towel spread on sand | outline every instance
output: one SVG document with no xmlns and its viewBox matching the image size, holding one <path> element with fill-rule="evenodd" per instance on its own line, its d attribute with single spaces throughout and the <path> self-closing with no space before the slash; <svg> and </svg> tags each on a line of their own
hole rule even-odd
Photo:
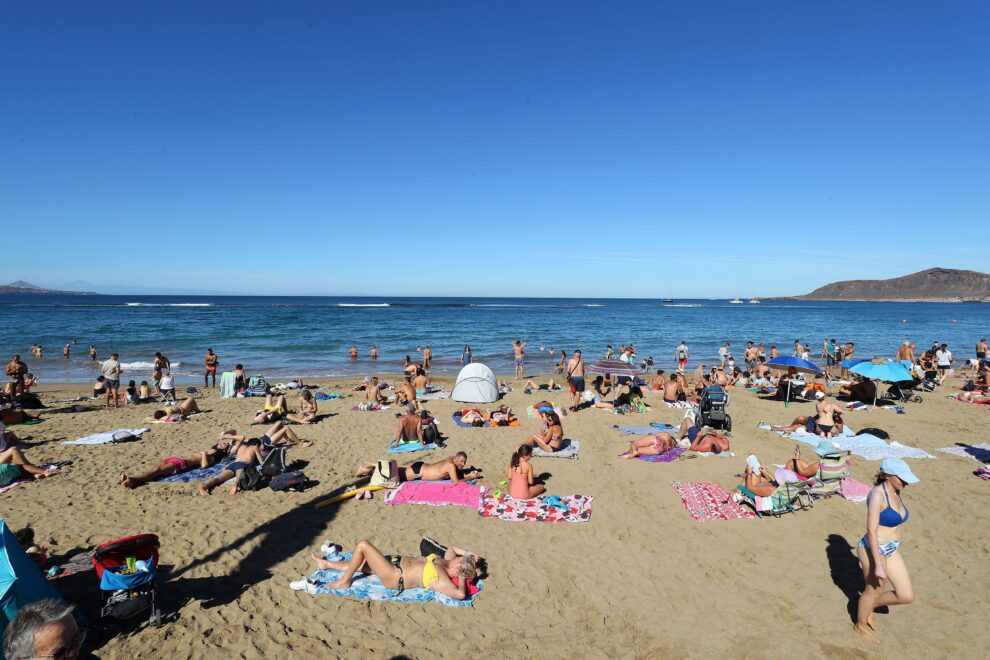
<svg viewBox="0 0 990 660">
<path fill-rule="evenodd" d="M 452 483 L 450 480 L 433 482 L 427 481 L 416 481 L 403 483 L 398 488 L 387 491 L 384 498 L 385 504 L 422 504 L 435 506 L 454 505 L 478 509 L 480 505 L 481 487 L 467 482 Z"/>
<path fill-rule="evenodd" d="M 862 503 L 866 501 L 870 491 L 871 487 L 850 477 L 846 477 L 841 480 L 840 485 L 839 494 L 844 498 L 850 501 L 858 503 Z"/>
<path fill-rule="evenodd" d="M 420 451 L 425 451 L 437 449 L 437 445 L 432 443 L 424 445 L 423 443 L 416 441 L 412 442 L 403 442 L 396 446 L 389 446 L 386 452 L 391 454 L 402 453 L 408 453 Z"/>
<path fill-rule="evenodd" d="M 938 451 L 962 457 L 967 457 L 982 463 L 990 463 L 990 444 L 986 443 L 972 445 L 958 445 L 950 447 L 937 448 Z"/>
<path fill-rule="evenodd" d="M 669 432 L 678 428 L 671 425 L 654 423 L 650 425 L 637 425 L 633 426 L 623 425 L 614 425 L 612 428 L 624 435 L 632 435 L 641 436 L 654 435 L 662 431 Z"/>
<path fill-rule="evenodd" d="M 974 474 L 983 480 L 990 480 L 990 465 L 984 465 L 976 469 Z"/>
<path fill-rule="evenodd" d="M 487 419 L 482 427 L 476 427 L 472 424 L 466 423 L 461 420 L 461 416 L 453 415 L 452 419 L 455 425 L 459 427 L 470 428 L 478 428 L 491 427 L 496 428 L 519 427 L 520 425 L 519 421 L 513 417 L 507 425 L 501 426 L 493 421 Z"/>
<path fill-rule="evenodd" d="M 95 434 L 74 440 L 61 442 L 62 444 L 71 445 L 94 445 L 105 444 L 113 442 L 115 434 L 125 432 L 135 436 L 139 436 L 149 431 L 149 428 L 121 429 Z"/>
<path fill-rule="evenodd" d="M 528 406 L 526 410 L 528 419 L 532 419 L 536 417 L 536 415 L 533 406 Z M 554 409 L 559 418 L 563 416 L 563 411 L 559 408 L 555 404 Z"/>
<path fill-rule="evenodd" d="M 736 518 L 754 518 L 755 514 L 750 510 L 733 501 L 728 493 L 718 484 L 707 482 L 673 482 L 672 485 L 680 495 L 682 503 L 694 519 L 702 522 L 714 520 L 726 520 Z"/>
<path fill-rule="evenodd" d="M 372 405 L 363 408 L 359 405 L 351 407 L 351 411 L 368 411 L 372 412 L 386 410 L 390 407 L 387 405 L 382 405 L 378 404 L 376 405 Z"/>
<path fill-rule="evenodd" d="M 462 602 L 426 588 L 407 588 L 400 594 L 396 595 L 395 589 L 385 587 L 376 575 L 355 574 L 355 578 L 347 589 L 329 589 L 324 585 L 334 582 L 342 576 L 342 571 L 328 569 L 322 571 L 318 570 L 309 577 L 309 581 L 316 584 L 315 594 L 329 594 L 341 596 L 348 596 L 359 599 L 409 603 L 417 603 L 436 602 L 447 606 L 458 607 L 471 607 L 476 596 L 484 587 L 483 581 L 477 581 L 477 591 Z M 351 558 L 352 552 L 341 555 L 327 555 L 327 559 L 347 561 Z"/>
<path fill-rule="evenodd" d="M 332 400 L 338 398 L 342 398 L 343 394 L 336 392 L 329 393 L 323 392 L 318 392 L 313 396 L 317 400 Z"/>
<path fill-rule="evenodd" d="M 920 449 L 903 445 L 895 441 L 888 442 L 878 437 L 869 434 L 853 435 L 853 431 L 846 425 L 842 434 L 833 436 L 833 441 L 844 451 L 848 450 L 854 454 L 869 460 L 881 460 L 889 458 L 910 458 L 915 459 L 928 458 L 932 459 L 936 457 Z M 818 435 L 805 432 L 799 430 L 794 432 L 776 432 L 779 435 L 815 446 L 823 439 Z M 770 425 L 763 425 L 759 427 L 769 430 Z"/>
<path fill-rule="evenodd" d="M 680 447 L 676 447 L 666 452 L 658 455 L 650 455 L 636 456 L 640 460 L 656 463 L 666 463 L 674 461 L 687 451 L 687 449 Z"/>
<path fill-rule="evenodd" d="M 418 400 L 423 401 L 445 399 L 449 399 L 451 393 L 439 391 L 431 392 L 425 395 L 418 395 L 417 398 Z"/>
<path fill-rule="evenodd" d="M 561 443 L 560 448 L 552 452 L 547 452 L 537 446 L 532 447 L 532 457 L 579 459 L 580 441 L 575 440 L 565 439 Z"/>
<path fill-rule="evenodd" d="M 9 484 L 3 487 L 0 487 L 0 495 L 24 483 L 33 483 L 39 481 L 32 476 L 22 471 L 22 475 Z M 45 464 L 40 466 L 49 475 L 54 474 L 59 469 L 57 465 L 51 464 Z"/>
<path fill-rule="evenodd" d="M 170 483 L 189 483 L 209 479 L 218 475 L 235 461 L 232 457 L 205 468 L 198 468 L 181 473 L 159 478 L 155 481 Z"/>
<path fill-rule="evenodd" d="M 503 492 L 496 498 L 492 489 L 488 488 L 482 490 L 481 504 L 477 512 L 483 517 L 494 518 L 506 521 L 571 522 L 587 522 L 591 518 L 593 497 L 577 495 L 571 496 L 548 496 L 542 499 L 516 499 Z M 554 501 L 559 501 L 564 507 L 553 506 Z"/>
</svg>

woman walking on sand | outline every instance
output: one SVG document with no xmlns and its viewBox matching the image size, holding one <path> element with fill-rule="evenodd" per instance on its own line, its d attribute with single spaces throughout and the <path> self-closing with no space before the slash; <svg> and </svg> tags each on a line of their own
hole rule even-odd
<svg viewBox="0 0 990 660">
<path fill-rule="evenodd" d="M 911 579 L 902 556 L 898 551 L 901 544 L 899 527 L 908 521 L 909 512 L 900 496 L 906 485 L 916 483 L 920 480 L 912 472 L 906 462 L 900 459 L 887 459 L 882 461 L 875 485 L 868 497 L 867 531 L 858 544 L 857 553 L 864 574 L 866 585 L 859 599 L 857 619 L 854 629 L 875 645 L 880 641 L 874 634 L 876 627 L 874 612 L 877 608 L 913 602 L 915 595 Z M 894 591 L 888 591 L 884 588 L 889 580 Z"/>
</svg>

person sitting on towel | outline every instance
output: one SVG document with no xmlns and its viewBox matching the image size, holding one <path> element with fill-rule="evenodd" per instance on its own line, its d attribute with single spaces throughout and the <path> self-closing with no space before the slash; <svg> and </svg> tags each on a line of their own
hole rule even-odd
<svg viewBox="0 0 990 660">
<path fill-rule="evenodd" d="M 400 417 L 398 427 L 395 438 L 390 443 L 389 447 L 395 447 L 404 442 L 416 442 L 423 443 L 423 432 L 421 418 L 420 414 L 415 403 L 411 402 L 406 404 L 406 414 Z"/>
<path fill-rule="evenodd" d="M 523 444 L 532 445 L 536 445 L 546 452 L 553 452 L 559 449 L 564 438 L 562 426 L 560 419 L 556 412 L 552 410 L 544 411 L 541 407 L 540 414 L 544 421 L 544 430 L 529 437 Z"/>
<path fill-rule="evenodd" d="M 166 458 L 147 471 L 141 474 L 129 476 L 124 471 L 120 474 L 119 483 L 128 488 L 134 488 L 138 486 L 155 480 L 159 478 L 182 473 L 193 469 L 210 467 L 226 455 L 232 444 L 225 440 L 221 440 L 208 450 L 193 453 L 184 457 L 175 456 Z"/>
<path fill-rule="evenodd" d="M 409 557 L 384 555 L 367 540 L 359 540 L 349 561 L 334 561 L 323 559 L 314 554 L 310 554 L 319 570 L 331 569 L 343 571 L 341 579 L 323 586 L 328 589 L 348 589 L 356 573 L 377 575 L 385 587 L 396 590 L 396 597 L 408 588 L 423 587 L 461 601 L 468 597 L 468 582 L 478 575 L 477 564 L 482 560 L 478 555 L 453 546 L 449 547 L 442 558 L 434 553 L 424 557 Z"/>
<path fill-rule="evenodd" d="M 459 452 L 454 455 L 440 461 L 432 463 L 418 461 L 398 466 L 401 481 L 436 481 L 449 480 L 454 483 L 482 478 L 481 470 L 473 469 L 467 473 L 463 472 L 467 462 L 467 453 Z M 355 473 L 356 477 L 362 478 L 371 476 L 377 464 L 366 461 Z"/>
</svg>

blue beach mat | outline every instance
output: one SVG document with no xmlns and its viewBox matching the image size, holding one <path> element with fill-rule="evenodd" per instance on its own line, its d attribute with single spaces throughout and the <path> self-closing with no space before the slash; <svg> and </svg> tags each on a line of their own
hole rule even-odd
<svg viewBox="0 0 990 660">
<path fill-rule="evenodd" d="M 411 603 L 437 602 L 443 605 L 454 607 L 471 607 L 478 594 L 461 601 L 422 587 L 409 588 L 396 596 L 395 590 L 384 586 L 376 575 L 357 574 L 351 585 L 346 589 L 327 589 L 324 585 L 334 582 L 342 576 L 342 571 L 328 569 L 323 571 L 318 570 L 309 577 L 309 581 L 317 585 L 315 595 L 324 594 L 347 596 L 364 600 L 369 600 Z M 352 553 L 346 553 L 342 555 L 328 555 L 327 559 L 346 561 L 350 560 Z M 485 587 L 483 581 L 477 581 L 479 592 Z"/>
<path fill-rule="evenodd" d="M 425 451 L 437 449 L 437 445 L 431 443 L 424 446 L 421 442 L 404 442 L 395 447 L 388 447 L 387 452 L 392 454 L 401 453 L 408 453 L 420 451 Z"/>
<path fill-rule="evenodd" d="M 188 483 L 210 479 L 218 475 L 234 462 L 233 458 L 224 461 L 205 468 L 199 468 L 182 473 L 160 478 L 156 480 L 157 482 L 176 483 Z"/>
<path fill-rule="evenodd" d="M 624 435 L 638 435 L 640 436 L 653 435 L 661 431 L 665 431 L 669 432 L 678 428 L 668 424 L 654 423 L 650 425 L 631 426 L 616 425 L 612 428 Z"/>
</svg>

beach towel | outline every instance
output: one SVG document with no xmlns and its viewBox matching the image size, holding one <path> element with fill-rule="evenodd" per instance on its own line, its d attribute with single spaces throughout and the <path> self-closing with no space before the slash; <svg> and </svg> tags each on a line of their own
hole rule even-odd
<svg viewBox="0 0 990 660">
<path fill-rule="evenodd" d="M 662 401 L 668 408 L 677 409 L 690 409 L 697 406 L 695 403 L 686 401 L 678 401 L 674 402 Z"/>
<path fill-rule="evenodd" d="M 482 491 L 481 504 L 478 510 L 479 516 L 507 521 L 570 522 L 586 522 L 590 519 L 593 497 L 579 495 L 567 496 L 555 496 L 557 500 L 563 504 L 563 508 L 554 506 L 546 501 L 553 496 L 522 500 L 513 498 L 504 493 L 495 498 L 492 489 L 487 488 Z"/>
<path fill-rule="evenodd" d="M 990 480 L 990 465 L 984 465 L 976 469 L 974 474 L 983 480 Z"/>
<path fill-rule="evenodd" d="M 846 424 L 842 434 L 834 435 L 832 441 L 836 443 L 843 451 L 847 450 L 854 454 L 869 460 L 882 460 L 888 458 L 935 458 L 934 456 L 920 449 L 903 445 L 895 441 L 888 442 L 875 436 L 868 434 L 854 435 L 854 431 Z M 822 439 L 819 435 L 800 430 L 792 432 L 777 431 L 778 435 L 796 440 L 816 447 Z M 761 425 L 760 427 L 769 431 L 770 425 Z"/>
<path fill-rule="evenodd" d="M 666 452 L 658 455 L 650 455 L 636 456 L 640 460 L 656 463 L 666 463 L 674 461 L 687 451 L 687 449 L 680 447 L 676 447 Z"/>
<path fill-rule="evenodd" d="M 328 569 L 314 572 L 307 580 L 315 587 L 307 591 L 313 595 L 324 594 L 353 597 L 358 599 L 410 603 L 419 603 L 434 602 L 453 607 L 471 607 L 476 596 L 484 587 L 483 581 L 476 582 L 477 591 L 462 602 L 426 588 L 408 588 L 396 596 L 395 590 L 384 586 L 376 575 L 357 574 L 351 585 L 346 589 L 329 589 L 324 585 L 334 582 L 342 576 L 342 571 Z M 327 559 L 347 561 L 352 557 L 352 552 L 341 555 L 327 555 Z"/>
<path fill-rule="evenodd" d="M 553 452 L 547 452 L 537 446 L 533 446 L 532 457 L 579 459 L 578 455 L 580 448 L 580 442 L 575 440 L 564 439 L 559 449 Z"/>
<path fill-rule="evenodd" d="M 19 477 L 6 486 L 0 488 L 0 495 L 24 483 L 34 483 L 39 481 L 32 476 L 22 472 L 22 476 Z M 40 466 L 46 473 L 48 475 L 54 474 L 59 469 L 58 465 L 52 464 L 45 464 Z"/>
<path fill-rule="evenodd" d="M 630 435 L 641 436 L 654 435 L 661 431 L 665 431 L 669 432 L 677 428 L 670 425 L 663 424 L 656 426 L 652 425 L 639 425 L 635 426 L 621 425 L 613 425 L 613 429 L 618 431 L 623 435 Z"/>
<path fill-rule="evenodd" d="M 330 393 L 322 392 L 318 392 L 313 396 L 317 400 L 331 400 L 344 397 L 341 393 L 334 392 Z"/>
<path fill-rule="evenodd" d="M 434 506 L 454 505 L 478 509 L 480 505 L 481 487 L 467 482 L 452 483 L 450 480 L 433 482 L 429 481 L 415 481 L 402 483 L 398 488 L 387 491 L 384 498 L 385 504 L 422 504 Z"/>
<path fill-rule="evenodd" d="M 104 432 L 95 434 L 74 440 L 61 442 L 62 444 L 71 445 L 94 445 L 105 444 L 113 442 L 115 434 L 125 432 L 137 437 L 150 430 L 149 428 L 136 428 L 134 429 L 117 429 L 113 431 Z"/>
<path fill-rule="evenodd" d="M 24 426 L 40 424 L 44 420 L 36 419 L 28 419 L 22 422 L 15 424 L 8 424 L 7 427 L 18 426 Z"/>
<path fill-rule="evenodd" d="M 974 445 L 959 444 L 949 447 L 938 448 L 937 451 L 961 457 L 967 457 L 973 460 L 983 463 L 990 463 L 990 444 L 985 443 Z"/>
<path fill-rule="evenodd" d="M 155 479 L 157 482 L 176 483 L 188 483 L 210 479 L 218 475 L 234 462 L 233 457 L 205 468 L 198 468 L 185 472 Z"/>
<path fill-rule="evenodd" d="M 754 518 L 755 514 L 750 510 L 742 506 L 731 499 L 729 494 L 718 484 L 707 482 L 673 482 L 672 485 L 679 494 L 682 503 L 694 519 L 701 522 L 716 520 L 726 520 L 736 518 Z"/>
<path fill-rule="evenodd" d="M 452 420 L 456 426 L 464 428 L 481 428 L 479 427 L 475 427 L 471 424 L 467 423 L 461 421 L 461 416 L 452 416 Z"/>
<path fill-rule="evenodd" d="M 450 398 L 450 393 L 439 391 L 434 392 L 430 392 L 425 395 L 417 395 L 417 399 L 421 401 L 437 400 Z"/>
<path fill-rule="evenodd" d="M 841 480 L 840 487 L 838 492 L 844 498 L 850 501 L 858 503 L 862 503 L 866 501 L 870 491 L 871 487 L 850 477 L 846 477 Z"/>
<path fill-rule="evenodd" d="M 420 442 L 403 442 L 396 446 L 389 446 L 386 452 L 391 454 L 402 453 L 408 453 L 420 451 L 425 451 L 437 449 L 437 445 L 432 443 L 424 445 Z"/>
<path fill-rule="evenodd" d="M 236 393 L 234 387 L 235 387 L 236 377 L 232 372 L 224 372 L 221 374 L 220 385 L 220 398 L 233 398 Z"/>
<path fill-rule="evenodd" d="M 352 406 L 351 411 L 368 411 L 372 412 L 386 410 L 390 407 L 387 405 L 371 405 L 367 407 L 362 408 L 361 405 Z"/>
<path fill-rule="evenodd" d="M 536 415 L 533 406 L 528 406 L 526 410 L 528 419 L 532 419 L 536 417 Z M 563 411 L 558 407 L 554 404 L 554 410 L 559 417 L 563 417 Z"/>
</svg>

